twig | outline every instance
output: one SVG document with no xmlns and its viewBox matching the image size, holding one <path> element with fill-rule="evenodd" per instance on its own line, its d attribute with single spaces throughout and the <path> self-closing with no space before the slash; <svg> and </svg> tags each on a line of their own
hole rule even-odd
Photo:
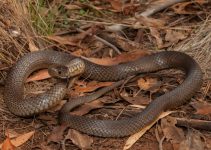
<svg viewBox="0 0 211 150">
<path fill-rule="evenodd" d="M 95 35 L 92 35 L 94 38 L 100 41 L 106 45 L 110 47 L 114 50 L 119 54 L 121 54 L 121 53 L 118 48 L 114 46 L 114 45 L 103 39 Z M 81 32 L 85 32 L 85 31 L 81 29 L 77 29 L 77 31 Z"/>
<path fill-rule="evenodd" d="M 175 4 L 178 3 L 183 2 L 188 0 L 165 0 L 167 1 L 162 1 L 162 3 L 158 1 L 159 2 L 159 6 L 158 4 L 153 5 L 147 9 L 143 12 L 137 15 L 138 16 L 136 17 L 141 16 L 147 17 L 152 15 L 162 10 Z"/>
<path fill-rule="evenodd" d="M 165 0 L 167 1 L 163 1 L 158 3 L 151 6 L 143 12 L 135 16 L 137 17 L 144 16 L 144 17 L 148 17 L 164 9 L 173 5 L 177 3 L 187 1 L 185 0 Z M 107 27 L 108 30 L 111 31 L 120 31 L 126 28 L 126 27 L 119 24 L 115 24 L 117 25 L 112 25 Z M 134 18 L 132 18 L 130 19 L 135 20 L 135 17 L 132 17 Z"/>
<path fill-rule="evenodd" d="M 177 118 L 176 118 L 177 122 L 176 126 L 177 125 L 178 126 L 182 126 L 189 127 L 202 130 L 211 131 L 211 121 L 202 120 L 194 119 Z"/>
<path fill-rule="evenodd" d="M 163 150 L 163 142 L 165 138 L 165 136 L 163 136 L 159 142 L 159 150 Z"/>
</svg>

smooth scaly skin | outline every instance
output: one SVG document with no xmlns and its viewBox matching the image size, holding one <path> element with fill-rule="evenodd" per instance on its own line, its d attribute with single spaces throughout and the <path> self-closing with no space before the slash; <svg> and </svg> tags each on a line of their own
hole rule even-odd
<svg viewBox="0 0 211 150">
<path fill-rule="evenodd" d="M 202 82 L 202 73 L 198 64 L 189 56 L 183 53 L 171 51 L 167 51 L 154 54 L 129 63 L 112 66 L 102 66 L 89 62 L 85 60 L 85 71 L 83 74 L 84 77 L 101 81 L 115 81 L 123 79 L 128 76 L 140 73 L 156 71 L 171 68 L 177 68 L 182 70 L 187 74 L 184 82 L 172 91 L 161 96 L 154 100 L 141 112 L 131 118 L 116 121 L 106 120 L 93 120 L 89 118 L 77 116 L 73 116 L 66 113 L 67 108 L 61 112 L 59 118 L 60 122 L 69 124 L 71 128 L 78 130 L 82 132 L 97 136 L 106 137 L 123 137 L 135 133 L 152 122 L 164 111 L 174 108 L 183 104 L 188 101 L 201 86 Z M 21 116 L 29 116 L 41 112 L 54 105 L 65 95 L 66 89 L 66 84 L 61 82 L 49 92 L 40 97 L 29 99 L 24 99 L 23 94 L 23 83 L 31 72 L 41 68 L 49 66 L 51 64 L 57 64 L 62 65 L 67 63 L 75 57 L 69 55 L 61 52 L 51 51 L 40 51 L 38 52 L 30 53 L 21 58 L 13 68 L 7 77 L 4 98 L 5 102 L 12 113 Z"/>
</svg>

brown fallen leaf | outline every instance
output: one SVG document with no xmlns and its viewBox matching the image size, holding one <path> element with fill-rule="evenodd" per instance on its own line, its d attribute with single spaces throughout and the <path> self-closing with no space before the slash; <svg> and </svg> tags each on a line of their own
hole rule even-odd
<svg viewBox="0 0 211 150">
<path fill-rule="evenodd" d="M 199 135 L 201 134 L 195 132 L 192 130 L 188 130 L 188 133 L 185 139 L 186 140 L 183 140 L 179 145 L 179 149 L 177 150 L 204 150 L 205 148 L 205 144 L 203 140 L 202 142 L 202 135 Z"/>
<path fill-rule="evenodd" d="M 48 73 L 48 70 L 46 69 L 42 69 L 44 70 L 41 70 L 35 73 L 29 77 L 26 81 L 27 82 L 37 81 L 50 78 L 51 77 Z"/>
<path fill-rule="evenodd" d="M 112 82 L 104 82 L 90 81 L 92 82 L 88 82 L 86 86 L 79 86 L 81 85 L 77 86 L 74 87 L 75 91 L 80 93 L 91 92 L 97 89 L 103 87 L 110 86 L 114 83 Z"/>
<path fill-rule="evenodd" d="M 138 29 L 140 25 L 143 29 L 143 26 L 149 27 L 150 29 L 150 27 L 155 28 L 160 28 L 164 27 L 165 23 L 165 21 L 160 19 L 156 19 L 148 17 L 143 16 L 139 16 L 137 19 L 137 22 L 134 24 L 134 28 Z"/>
<path fill-rule="evenodd" d="M 4 133 L 8 135 L 4 135 L 7 136 L 9 135 L 10 140 L 11 139 L 19 136 L 21 135 L 12 129 L 7 129 L 6 131 L 8 132 Z"/>
<path fill-rule="evenodd" d="M 12 143 L 9 137 L 7 137 L 2 144 L 1 148 L 0 146 L 1 150 L 15 150 L 16 148 Z"/>
<path fill-rule="evenodd" d="M 202 5 L 208 3 L 208 1 L 206 0 L 195 0 L 193 1 L 180 3 L 176 4 L 171 7 L 174 11 L 175 13 L 179 14 L 183 14 L 187 15 L 190 14 L 188 15 L 192 14 L 196 14 L 200 13 L 200 10 L 194 10 L 193 6 L 192 9 L 185 9 L 189 7 L 187 6 L 190 6 L 197 3 L 197 4 Z M 203 12 L 202 9 L 201 12 Z"/>
<path fill-rule="evenodd" d="M 47 143 L 52 142 L 58 143 L 62 141 L 63 140 L 63 136 L 64 132 L 67 128 L 69 126 L 63 125 L 59 126 L 57 126 L 53 128 L 53 130 L 49 136 L 48 139 Z"/>
<path fill-rule="evenodd" d="M 91 147 L 92 142 L 93 144 L 93 138 L 85 134 L 83 134 L 75 130 L 71 129 L 70 130 L 69 128 L 68 133 L 65 137 L 65 141 L 66 140 L 70 139 L 75 145 L 79 147 L 79 148 L 84 150 L 85 149 L 90 149 Z"/>
<path fill-rule="evenodd" d="M 167 111 L 169 112 L 164 112 L 160 114 L 160 115 L 157 119 L 147 126 L 142 129 L 138 132 L 130 136 L 127 140 L 124 146 L 123 150 L 126 150 L 132 147 L 135 142 L 143 136 L 146 132 L 147 131 L 160 119 L 165 117 L 172 113 L 172 111 Z"/>
<path fill-rule="evenodd" d="M 65 45 L 78 46 L 81 41 L 88 35 L 92 33 L 93 33 L 94 29 L 93 31 L 93 28 L 88 29 L 87 31 L 79 33 L 79 34 L 72 36 L 67 35 L 65 36 L 59 36 L 55 35 L 47 36 L 47 39 L 54 41 L 62 45 Z"/>
<path fill-rule="evenodd" d="M 196 110 L 195 114 L 197 114 L 206 115 L 211 114 L 211 104 L 207 102 L 193 102 L 192 104 L 191 102 L 192 108 L 193 106 Z"/>
<path fill-rule="evenodd" d="M 188 36 L 183 33 L 178 31 L 170 30 L 166 30 L 165 40 L 170 42 L 168 43 L 169 45 L 178 43 L 179 41 L 184 39 Z"/>
<path fill-rule="evenodd" d="M 145 90 L 149 90 L 154 89 L 155 91 L 159 89 L 160 83 L 159 83 L 157 78 L 148 77 L 145 77 L 141 78 L 137 81 L 138 83 L 139 88 Z"/>
<path fill-rule="evenodd" d="M 81 106 L 74 111 L 70 113 L 73 115 L 77 115 L 81 116 L 88 113 L 89 112 L 94 109 L 102 108 L 104 105 L 104 103 L 103 102 L 98 100 L 95 100 L 89 103 L 87 103 Z"/>
<path fill-rule="evenodd" d="M 117 56 L 118 57 L 110 58 L 101 58 L 103 59 L 95 58 L 84 58 L 92 62 L 97 64 L 104 65 L 108 66 L 115 65 L 122 63 L 125 63 L 130 61 L 134 61 L 140 58 L 149 54 L 150 53 L 146 51 L 136 50 L 138 51 L 133 51 L 128 53 L 124 53 Z"/>
<path fill-rule="evenodd" d="M 34 135 L 35 131 L 31 131 L 31 132 L 26 133 L 19 136 L 13 139 L 11 139 L 11 143 L 16 147 L 18 147 L 25 143 L 26 142 Z M 0 149 L 2 146 L 2 144 L 0 144 Z"/>
<path fill-rule="evenodd" d="M 114 10 L 116 10 L 116 12 L 121 12 L 123 10 L 122 6 L 123 8 L 123 3 L 121 1 L 117 0 L 107 0 L 109 3 L 110 1 L 110 3 Z"/>
<path fill-rule="evenodd" d="M 185 140 L 185 136 L 183 130 L 175 126 L 176 122 L 176 119 L 172 117 L 167 117 L 169 118 L 165 118 L 161 120 L 161 127 L 164 135 L 168 142 L 169 141 L 170 141 L 174 148 L 176 150 L 178 149 L 180 143 L 184 140 Z"/>
</svg>

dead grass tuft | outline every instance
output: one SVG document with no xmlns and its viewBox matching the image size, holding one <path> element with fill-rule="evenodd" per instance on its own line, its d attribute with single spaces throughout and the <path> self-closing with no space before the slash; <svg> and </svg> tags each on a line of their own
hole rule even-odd
<svg viewBox="0 0 211 150">
<path fill-rule="evenodd" d="M 199 63 L 202 69 L 205 74 L 205 79 L 211 79 L 211 72 L 210 68 L 211 64 L 211 20 L 209 16 L 199 27 L 188 39 L 183 41 L 182 43 L 179 43 L 175 50 L 180 51 L 186 52 L 188 54 L 194 57 Z"/>
<path fill-rule="evenodd" d="M 14 0 L 2 0 L 0 4 L 0 65 L 4 65 L 8 67 L 14 63 L 22 54 L 28 51 L 28 43 L 34 35 L 32 27 L 29 20 L 27 8 L 27 3 L 21 2 Z"/>
</svg>

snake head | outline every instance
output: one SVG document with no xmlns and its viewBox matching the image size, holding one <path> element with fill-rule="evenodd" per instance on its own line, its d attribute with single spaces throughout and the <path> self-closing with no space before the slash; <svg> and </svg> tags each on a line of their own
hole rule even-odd
<svg viewBox="0 0 211 150">
<path fill-rule="evenodd" d="M 79 75 L 83 73 L 85 69 L 85 64 L 83 60 L 79 58 L 76 58 L 74 59 L 67 64 L 65 65 L 55 65 L 55 64 L 51 66 L 48 68 L 48 72 L 51 76 L 59 78 L 64 79 L 72 77 Z"/>
<path fill-rule="evenodd" d="M 60 65 L 53 65 L 48 68 L 48 73 L 53 77 L 64 79 L 69 78 L 68 71 L 68 67 Z"/>
</svg>

